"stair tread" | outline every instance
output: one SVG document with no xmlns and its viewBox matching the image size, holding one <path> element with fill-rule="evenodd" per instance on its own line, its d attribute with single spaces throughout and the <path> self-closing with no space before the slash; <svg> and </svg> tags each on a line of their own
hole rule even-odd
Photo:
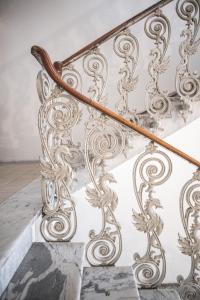
<svg viewBox="0 0 200 300">
<path fill-rule="evenodd" d="M 28 185 L 13 195 L 5 201 L 0 205 L 0 229 L 1 227 L 0 236 L 0 297 L 10 281 L 32 244 L 32 227 L 41 211 L 42 203 L 41 199 L 40 186 L 40 182 L 39 178 Z"/>
<path fill-rule="evenodd" d="M 27 254 L 11 280 L 1 299 L 2 300 L 12 300 L 16 299 L 31 300 L 42 300 L 46 299 L 51 300 L 74 300 L 79 299 L 81 283 L 81 278 L 84 249 L 84 243 L 53 242 L 51 243 L 34 243 Z"/>
<path fill-rule="evenodd" d="M 179 295 L 177 291 L 174 289 L 140 289 L 139 292 L 141 300 L 181 300 Z"/>
<path fill-rule="evenodd" d="M 131 267 L 116 267 L 111 266 L 107 267 L 88 267 L 84 268 L 83 272 L 83 276 L 81 292 L 81 300 L 108 300 L 106 299 L 115 300 L 123 299 L 130 300 L 139 300 L 139 294 L 137 289 L 133 272 Z"/>
</svg>

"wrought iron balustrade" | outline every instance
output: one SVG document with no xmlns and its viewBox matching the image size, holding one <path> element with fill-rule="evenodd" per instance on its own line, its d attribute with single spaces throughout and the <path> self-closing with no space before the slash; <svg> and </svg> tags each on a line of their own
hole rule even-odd
<svg viewBox="0 0 200 300">
<path fill-rule="evenodd" d="M 173 152 L 195 166 L 193 176 L 184 186 L 180 193 L 179 203 L 180 207 L 179 217 L 186 235 L 177 235 L 177 245 L 183 254 L 191 257 L 191 267 L 186 278 L 178 274 L 177 284 L 184 299 L 195 299 L 200 293 L 199 286 L 200 266 L 200 242 L 199 233 L 200 191 L 199 187 L 200 173 L 200 162 L 156 136 L 163 120 L 171 116 L 174 104 L 170 97 L 170 93 L 165 91 L 160 85 L 160 77 L 164 76 L 170 62 L 168 51 L 172 29 L 169 15 L 165 11 L 166 4 L 171 5 L 171 10 L 175 5 L 177 16 L 185 27 L 182 31 L 179 50 L 181 59 L 177 63 L 174 80 L 176 84 L 176 92 L 178 96 L 178 111 L 185 121 L 193 101 L 199 101 L 199 75 L 190 70 L 190 57 L 196 53 L 199 42 L 198 35 L 200 11 L 200 2 L 196 0 L 188 0 L 170 1 L 159 1 L 159 2 L 111 31 L 62 62 L 52 63 L 47 53 L 41 47 L 33 46 L 32 52 L 44 69 L 38 73 L 37 87 L 41 105 L 39 113 L 39 130 L 42 147 L 41 165 L 43 212 L 41 231 L 46 241 L 70 241 L 76 234 L 77 226 L 81 226 L 82 220 L 77 219 L 76 201 L 73 197 L 73 184 L 80 168 L 87 169 L 89 180 L 84 197 L 91 206 L 101 211 L 101 229 L 97 232 L 95 228 L 91 228 L 86 248 L 86 259 L 91 266 L 108 266 L 116 264 L 124 250 L 122 231 L 117 212 L 120 200 L 112 185 L 116 180 L 110 167 L 110 162 L 117 161 L 119 157 L 126 154 L 132 141 L 137 142 L 136 133 L 149 139 L 144 151 L 137 158 L 133 166 L 133 211 L 127 218 L 131 218 L 136 229 L 146 234 L 147 240 L 146 253 L 140 254 L 136 249 L 136 245 L 132 245 L 134 257 L 133 266 L 138 284 L 145 288 L 161 286 L 165 281 L 167 267 L 166 250 L 162 243 L 162 236 L 165 224 L 158 212 L 163 206 L 162 201 L 155 194 L 157 188 L 167 182 L 173 172 L 171 157 L 169 152 Z M 136 22 L 143 22 L 145 36 L 154 47 L 149 50 L 150 56 L 147 71 L 148 76 L 144 96 L 146 105 L 145 112 L 137 112 L 133 105 L 137 101 L 134 97 L 135 89 L 140 79 L 138 73 L 139 58 L 142 52 L 139 39 L 134 32 Z M 113 57 L 117 58 L 116 77 L 109 78 L 110 59 L 106 58 L 105 49 L 109 49 Z M 113 83 L 118 96 L 115 103 L 112 95 L 107 94 L 106 86 Z M 161 150 L 160 145 L 170 151 Z M 87 83 L 88 90 L 84 90 Z M 88 93 L 90 97 L 84 95 Z"/>
</svg>

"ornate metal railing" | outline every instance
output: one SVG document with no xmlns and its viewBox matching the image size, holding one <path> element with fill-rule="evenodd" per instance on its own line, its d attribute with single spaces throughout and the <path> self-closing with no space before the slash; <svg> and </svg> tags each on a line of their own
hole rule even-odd
<svg viewBox="0 0 200 300">
<path fill-rule="evenodd" d="M 137 138 L 136 133 L 151 139 L 144 151 L 136 160 L 133 167 L 133 187 L 139 210 L 134 208 L 132 218 L 136 229 L 145 233 L 147 237 L 147 248 L 144 254 L 134 253 L 133 267 L 139 285 L 148 288 L 162 285 L 166 276 L 166 252 L 161 239 L 164 223 L 156 209 L 162 208 L 161 200 L 155 196 L 155 189 L 169 179 L 172 172 L 172 163 L 168 154 L 159 148 L 157 144 L 176 154 L 197 167 L 192 179 L 182 188 L 180 199 L 180 214 L 185 234 L 176 238 L 182 253 L 191 257 L 191 269 L 187 278 L 179 275 L 177 284 L 184 299 L 199 293 L 200 260 L 199 219 L 200 203 L 199 198 L 200 162 L 156 136 L 162 120 L 172 115 L 174 106 L 170 96 L 160 85 L 160 76 L 166 72 L 170 61 L 167 52 L 170 43 L 171 29 L 169 12 L 160 11 L 163 6 L 170 3 L 170 13 L 176 3 L 177 17 L 184 21 L 185 27 L 181 35 L 186 39 L 179 44 L 180 60 L 177 64 L 174 80 L 178 97 L 178 112 L 186 120 L 193 101 L 199 100 L 199 76 L 190 70 L 189 59 L 196 51 L 199 43 L 198 34 L 200 11 L 200 2 L 196 0 L 187 0 L 171 1 L 161 1 L 122 24 L 76 53 L 64 61 L 52 63 L 47 53 L 41 48 L 36 46 L 32 47 L 32 52 L 44 69 L 38 73 L 37 86 L 41 104 L 39 115 L 39 129 L 42 146 L 41 168 L 42 182 L 43 216 L 41 224 L 42 236 L 48 241 L 69 241 L 75 236 L 77 227 L 82 221 L 77 219 L 76 201 L 73 197 L 73 186 L 75 178 L 79 173 L 79 169 L 84 168 L 88 170 L 86 198 L 91 206 L 101 210 L 101 227 L 98 233 L 93 228 L 89 233 L 89 240 L 86 247 L 86 257 L 89 264 L 94 266 L 113 265 L 119 260 L 123 247 L 122 232 L 116 212 L 119 200 L 117 194 L 111 186 L 116 180 L 111 171 L 113 161 L 118 164 L 121 157 L 127 154 L 132 140 L 136 144 Z M 149 50 L 151 59 L 148 65 L 148 77 L 144 96 L 146 105 L 144 112 L 138 112 L 130 103 L 130 97 L 135 92 L 135 88 L 139 81 L 139 76 L 137 68 L 141 51 L 139 39 L 132 31 L 138 21 L 144 22 L 144 33 L 149 42 L 153 42 L 153 49 Z M 116 78 L 112 76 L 112 83 L 108 79 L 108 71 L 111 67 L 106 58 L 105 49 L 108 49 L 109 61 L 114 57 L 118 59 Z M 113 96 L 107 97 L 106 85 L 113 83 L 117 101 L 112 103 Z M 105 107 L 104 102 L 113 109 Z M 85 96 L 88 90 L 90 97 Z M 154 133 L 147 130 L 152 129 Z"/>
</svg>

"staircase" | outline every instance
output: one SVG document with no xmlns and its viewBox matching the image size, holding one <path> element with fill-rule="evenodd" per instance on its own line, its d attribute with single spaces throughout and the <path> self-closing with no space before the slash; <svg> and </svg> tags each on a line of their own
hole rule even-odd
<svg viewBox="0 0 200 300">
<path fill-rule="evenodd" d="M 14 242 L 9 244 L 9 238 L 3 238 L 4 247 L 1 272 L 1 299 L 35 299 L 80 299 L 84 300 L 113 299 L 196 300 L 200 299 L 200 241 L 199 237 L 200 223 L 200 161 L 194 157 L 198 155 L 198 125 L 200 106 L 199 46 L 200 0 L 162 0 L 124 22 L 63 61 L 52 62 L 46 51 L 38 46 L 33 46 L 31 51 L 42 67 L 37 78 L 37 88 L 41 105 L 38 116 L 38 124 L 42 147 L 41 164 L 41 186 L 42 208 L 37 196 L 37 209 L 28 216 L 25 203 L 21 207 L 20 213 L 26 215 L 23 222 L 18 217 L 15 234 L 12 238 Z M 20 254 L 15 261 L 15 255 L 19 250 Z M 190 155 L 185 152 L 184 147 L 188 149 Z"/>
<path fill-rule="evenodd" d="M 0 300 L 22 299 L 27 300 L 38 300 L 47 299 L 52 300 L 57 299 L 61 300 L 68 299 L 73 300 L 77 299 L 88 300 L 119 299 L 142 300 L 159 300 L 163 299 L 176 300 L 180 300 L 178 292 L 174 289 L 170 289 L 138 290 L 135 280 L 132 267 L 87 267 L 83 268 L 84 245 L 80 243 L 50 242 L 51 243 L 34 243 L 10 282 Z"/>
</svg>

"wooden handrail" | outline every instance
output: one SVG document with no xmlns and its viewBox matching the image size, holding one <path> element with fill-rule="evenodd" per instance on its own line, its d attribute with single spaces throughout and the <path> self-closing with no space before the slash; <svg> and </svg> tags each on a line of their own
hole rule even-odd
<svg viewBox="0 0 200 300">
<path fill-rule="evenodd" d="M 45 50 L 38 46 L 34 46 L 31 48 L 31 52 L 47 72 L 50 77 L 61 87 L 67 92 L 73 96 L 79 101 L 94 108 L 120 123 L 134 130 L 140 134 L 146 137 L 181 157 L 184 159 L 200 168 L 200 162 L 194 158 L 193 158 L 182 151 L 171 145 L 150 132 L 134 123 L 126 119 L 109 109 L 105 107 L 99 103 L 85 96 L 71 87 L 61 79 L 61 73 L 57 70 L 51 61 L 49 56 Z"/>
<path fill-rule="evenodd" d="M 152 13 L 159 8 L 161 8 L 169 3 L 173 1 L 174 0 L 161 0 L 139 13 L 117 26 L 94 41 L 81 49 L 66 59 L 61 62 L 56 62 L 56 64 L 58 63 L 62 65 L 63 67 L 76 60 L 88 52 L 92 50 L 104 42 L 108 40 L 114 36 L 115 35 L 124 30 L 128 27 L 131 26 L 136 23 L 143 19 Z"/>
</svg>

